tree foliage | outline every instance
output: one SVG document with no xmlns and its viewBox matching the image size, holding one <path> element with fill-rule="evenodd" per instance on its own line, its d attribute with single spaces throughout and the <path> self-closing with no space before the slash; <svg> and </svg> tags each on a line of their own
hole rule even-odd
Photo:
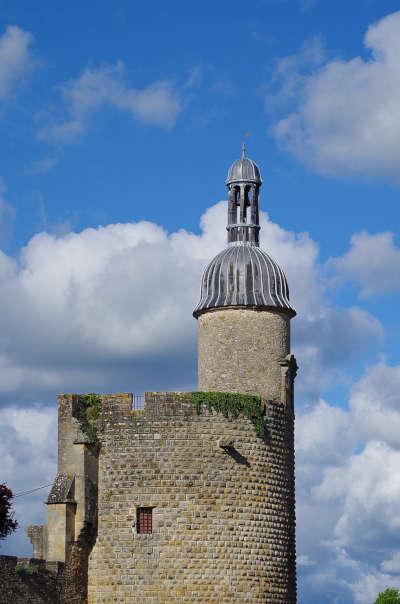
<svg viewBox="0 0 400 604">
<path fill-rule="evenodd" d="M 400 590 L 395 588 L 388 588 L 384 591 L 379 593 L 376 600 L 375 599 L 375 604 L 400 604 Z"/>
<path fill-rule="evenodd" d="M 15 531 L 18 526 L 18 522 L 15 520 L 11 502 L 13 497 L 12 491 L 4 484 L 0 484 L 0 539 L 3 539 Z"/>
</svg>

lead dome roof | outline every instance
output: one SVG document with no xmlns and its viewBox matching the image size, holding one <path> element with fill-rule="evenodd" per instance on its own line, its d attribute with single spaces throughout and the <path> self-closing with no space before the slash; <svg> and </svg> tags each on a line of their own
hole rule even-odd
<svg viewBox="0 0 400 604">
<path fill-rule="evenodd" d="M 230 245 L 217 255 L 209 264 L 205 270 L 202 279 L 200 300 L 193 313 L 195 317 L 208 310 L 215 308 L 238 306 L 250 307 L 259 309 L 280 310 L 291 316 L 296 314 L 289 301 L 289 290 L 285 274 L 276 262 L 265 252 L 258 247 L 247 243 L 236 243 Z"/>
<path fill-rule="evenodd" d="M 235 182 L 240 183 L 247 182 L 252 183 L 256 183 L 261 184 L 262 182 L 260 171 L 258 166 L 255 161 L 247 157 L 243 156 L 242 158 L 234 161 L 229 168 L 226 183 L 228 185 Z"/>
</svg>

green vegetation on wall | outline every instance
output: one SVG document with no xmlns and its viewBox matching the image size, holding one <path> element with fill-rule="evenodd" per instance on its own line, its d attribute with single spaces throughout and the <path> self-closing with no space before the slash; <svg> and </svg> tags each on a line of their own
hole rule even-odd
<svg viewBox="0 0 400 604">
<path fill-rule="evenodd" d="M 98 394 L 92 393 L 79 395 L 79 400 L 83 406 L 80 415 L 80 420 L 83 428 L 93 442 L 97 442 L 97 421 L 100 417 L 101 413 L 101 400 Z"/>
<path fill-rule="evenodd" d="M 256 430 L 257 435 L 261 438 L 265 438 L 267 433 L 267 425 L 265 417 L 265 410 L 260 396 L 251 394 L 246 394 L 212 391 L 214 392 L 196 392 L 187 393 L 190 401 L 194 406 L 199 414 L 203 405 L 210 411 L 214 410 L 229 419 L 235 419 L 241 414 L 245 415 L 253 424 Z"/>
</svg>

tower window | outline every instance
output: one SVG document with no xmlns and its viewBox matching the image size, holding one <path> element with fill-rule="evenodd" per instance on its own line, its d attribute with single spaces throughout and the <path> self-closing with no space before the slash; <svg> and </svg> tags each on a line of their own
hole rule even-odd
<svg viewBox="0 0 400 604">
<path fill-rule="evenodd" d="M 151 534 L 153 531 L 153 521 L 152 516 L 153 508 L 149 507 L 137 507 L 136 524 L 137 534 Z"/>
</svg>

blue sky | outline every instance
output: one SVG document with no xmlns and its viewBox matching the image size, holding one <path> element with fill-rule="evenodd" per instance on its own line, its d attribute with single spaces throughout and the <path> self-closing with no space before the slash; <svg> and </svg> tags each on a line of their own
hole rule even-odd
<svg viewBox="0 0 400 604">
<path fill-rule="evenodd" d="M 396 223 L 397 189 L 385 181 L 371 183 L 363 179 L 321 179 L 278 150 L 269 132 L 277 115 L 266 112 L 266 93 L 271 92 L 274 68 L 282 57 L 297 54 L 305 43 L 318 36 L 328 57 L 370 56 L 361 43 L 368 25 L 397 8 L 397 2 L 291 2 L 269 0 L 252 2 L 251 11 L 238 2 L 164 3 L 99 2 L 95 5 L 72 2 L 61 10 L 51 3 L 1 2 L 1 25 L 15 24 L 32 34 L 31 51 L 36 65 L 18 97 L 12 96 L 2 110 L 1 137 L 3 144 L 2 178 L 18 211 L 12 247 L 25 242 L 43 222 L 43 208 L 50 225 L 68 220 L 77 228 L 111 222 L 143 218 L 159 222 L 171 230 L 178 228 L 198 229 L 198 219 L 205 206 L 221 195 L 225 168 L 238 152 L 244 133 L 251 132 L 248 151 L 263 164 L 266 184 L 263 203 L 275 220 L 296 231 L 307 230 L 312 236 L 324 238 L 323 257 L 343 251 L 353 231 L 365 228 L 379 230 Z M 106 105 L 91 116 L 79 143 L 37 140 L 49 112 L 61 113 L 60 85 L 79 77 L 85 69 L 113 66 L 123 61 L 127 86 L 142 89 L 156 81 L 168 81 L 179 98 L 181 107 L 174 126 L 150 126 Z M 31 173 L 39 161 L 59 162 L 48 173 Z M 377 212 L 377 199 L 385 198 L 385 213 Z"/>
<path fill-rule="evenodd" d="M 398 301 L 400 288 L 399 209 L 400 136 L 400 11 L 395 1 L 254 0 L 249 6 L 241 2 L 154 2 L 38 3 L 0 1 L 0 292 L 0 428 L 4 478 L 16 492 L 52 481 L 55 469 L 55 396 L 60 391 L 175 389 L 196 387 L 196 323 L 190 316 L 198 295 L 201 273 L 208 260 L 225 245 L 225 173 L 246 139 L 248 154 L 259 163 L 262 174 L 262 245 L 285 268 L 298 316 L 294 321 L 293 344 L 301 369 L 297 384 L 297 450 L 299 586 L 301 604 L 325 602 L 367 604 L 385 585 L 400 585 L 398 522 L 400 443 L 400 373 Z M 17 511 L 26 523 L 44 521 L 43 493 L 18 499 Z M 1 547 L 9 553 L 28 553 L 29 546 L 21 531 Z"/>
</svg>

